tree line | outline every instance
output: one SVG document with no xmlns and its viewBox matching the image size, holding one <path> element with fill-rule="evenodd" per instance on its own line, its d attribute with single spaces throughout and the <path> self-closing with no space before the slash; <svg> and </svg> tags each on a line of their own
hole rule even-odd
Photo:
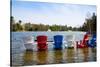
<svg viewBox="0 0 100 67">
<path fill-rule="evenodd" d="M 64 25 L 56 25 L 58 24 L 50 25 L 40 24 L 36 24 L 28 22 L 29 23 L 23 23 L 20 19 L 17 23 L 15 20 L 13 16 L 12 15 L 10 21 L 11 23 L 11 31 L 48 31 L 49 28 L 51 31 L 66 31 L 70 30 L 75 31 L 87 31 L 93 33 L 93 32 L 96 33 L 96 28 L 97 24 L 96 26 L 97 19 L 96 19 L 97 17 L 94 12 L 93 15 L 90 17 L 85 19 L 85 20 L 83 25 L 79 27 L 75 27 Z M 81 23 L 81 22 L 80 21 L 80 23 Z"/>
</svg>

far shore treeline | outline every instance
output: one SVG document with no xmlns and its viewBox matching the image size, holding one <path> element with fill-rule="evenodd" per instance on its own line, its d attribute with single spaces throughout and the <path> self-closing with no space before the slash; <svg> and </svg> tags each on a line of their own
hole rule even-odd
<svg viewBox="0 0 100 67">
<path fill-rule="evenodd" d="M 38 24 L 27 22 L 28 23 L 23 23 L 23 20 L 22 22 L 20 18 L 19 21 L 16 22 L 14 18 L 14 16 L 12 16 L 10 17 L 11 27 L 11 31 L 15 32 L 18 31 L 48 31 L 49 28 L 51 31 L 69 31 L 67 30 L 76 31 L 84 31 L 94 33 L 96 33 L 96 25 L 97 27 L 96 23 L 97 19 L 96 20 L 97 17 L 95 13 L 94 12 L 90 18 L 86 18 L 83 25 L 79 27 L 75 27 L 64 25 L 58 25 L 56 24 L 52 25 Z M 66 23 L 69 23 L 69 21 L 66 21 Z M 80 23 L 81 23 L 81 22 L 80 21 Z"/>
</svg>

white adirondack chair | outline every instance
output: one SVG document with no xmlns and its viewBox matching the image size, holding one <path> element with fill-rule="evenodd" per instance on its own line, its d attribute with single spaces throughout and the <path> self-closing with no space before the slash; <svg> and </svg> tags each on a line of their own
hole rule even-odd
<svg viewBox="0 0 100 67">
<path fill-rule="evenodd" d="M 27 36 L 23 37 L 23 40 L 26 50 L 33 50 L 34 44 L 33 46 L 34 42 L 34 38 L 31 36 Z"/>
<path fill-rule="evenodd" d="M 67 35 L 66 38 L 66 43 L 65 47 L 68 47 L 66 48 L 70 47 L 74 47 L 75 43 L 75 35 Z"/>
</svg>

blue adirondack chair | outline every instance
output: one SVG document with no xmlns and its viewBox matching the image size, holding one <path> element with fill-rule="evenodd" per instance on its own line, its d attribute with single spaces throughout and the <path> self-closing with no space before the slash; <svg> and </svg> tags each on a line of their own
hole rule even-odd
<svg viewBox="0 0 100 67">
<path fill-rule="evenodd" d="M 91 39 L 89 40 L 87 45 L 90 47 L 96 47 L 96 34 L 93 34 Z"/>
<path fill-rule="evenodd" d="M 62 49 L 63 40 L 63 36 L 61 35 L 55 35 L 54 38 L 54 49 Z"/>
</svg>

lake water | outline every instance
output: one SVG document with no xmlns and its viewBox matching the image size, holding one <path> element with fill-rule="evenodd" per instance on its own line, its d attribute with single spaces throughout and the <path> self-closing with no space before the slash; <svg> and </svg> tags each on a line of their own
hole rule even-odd
<svg viewBox="0 0 100 67">
<path fill-rule="evenodd" d="M 39 35 L 44 35 L 48 36 L 48 41 L 53 41 L 53 36 L 56 35 L 63 35 L 64 39 L 63 37 L 63 41 L 66 41 L 66 36 L 69 35 L 75 35 L 75 41 L 77 41 L 82 40 L 85 33 L 86 32 L 66 32 L 62 31 L 64 32 L 12 32 L 11 35 L 11 65 L 16 66 L 20 66 L 35 65 L 50 64 L 66 63 L 72 63 L 83 62 L 96 61 L 96 48 L 86 48 L 78 49 L 80 48 L 76 49 L 72 48 L 68 49 L 70 48 L 65 48 L 61 50 L 53 50 L 53 45 L 54 44 L 48 43 L 48 50 L 44 51 L 37 51 L 36 45 L 37 45 L 36 43 L 34 46 L 33 51 L 26 51 L 23 43 L 23 37 L 28 36 L 33 36 L 36 41 L 36 37 Z"/>
</svg>

